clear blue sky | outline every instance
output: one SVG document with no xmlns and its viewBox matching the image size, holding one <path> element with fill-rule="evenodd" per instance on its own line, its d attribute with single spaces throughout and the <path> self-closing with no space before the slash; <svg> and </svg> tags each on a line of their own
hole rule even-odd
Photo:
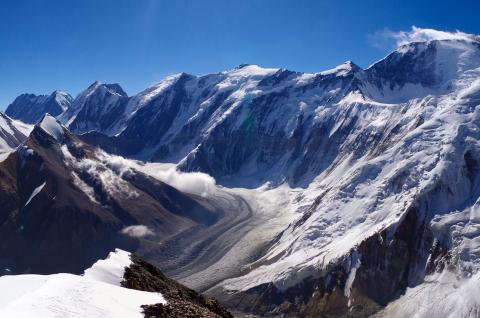
<svg viewBox="0 0 480 318">
<path fill-rule="evenodd" d="M 74 96 L 95 80 L 120 83 L 129 94 L 133 94 L 160 80 L 166 75 L 182 71 L 194 74 L 203 74 L 228 69 L 245 62 L 270 67 L 284 67 L 298 71 L 315 72 L 330 68 L 350 58 L 364 68 L 387 53 L 388 47 L 374 47 L 368 36 L 386 28 L 395 31 L 410 29 L 412 25 L 443 30 L 459 30 L 469 33 L 480 34 L 480 1 L 422 1 L 406 0 L 402 1 L 342 0 L 321 1 L 291 0 L 65 0 L 1 0 L 0 8 L 0 110 L 22 92 L 49 93 L 56 89 L 66 90 Z"/>
</svg>

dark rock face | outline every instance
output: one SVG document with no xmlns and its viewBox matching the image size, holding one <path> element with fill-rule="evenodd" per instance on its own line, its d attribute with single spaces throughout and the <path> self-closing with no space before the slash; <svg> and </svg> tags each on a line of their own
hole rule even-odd
<svg viewBox="0 0 480 318">
<path fill-rule="evenodd" d="M 194 318 L 198 317 L 213 318 L 233 318 L 233 315 L 224 308 L 214 299 L 203 296 L 171 279 L 167 278 L 158 268 L 134 255 L 131 255 L 132 263 L 125 271 L 124 278 L 122 285 L 123 287 L 151 292 L 160 292 L 167 301 L 166 305 L 160 304 L 143 306 L 144 314 L 146 318 L 160 317 L 179 318 Z"/>
<path fill-rule="evenodd" d="M 95 150 L 81 141 L 64 129 L 61 143 L 37 125 L 26 143 L 0 164 L 0 268 L 8 267 L 12 274 L 29 273 L 40 273 L 45 274 L 63 272 L 79 273 L 116 247 L 134 251 L 153 252 L 160 241 L 181 231 L 200 224 L 210 224 L 216 220 L 218 211 L 211 211 L 202 204 L 202 198 L 185 194 L 157 180 L 138 172 L 120 174 L 107 164 L 102 163 Z M 147 236 L 133 237 L 122 233 L 123 228 L 137 225 L 147 226 L 151 233 Z M 91 164 L 87 170 L 74 163 Z M 114 178 L 113 183 L 102 181 L 104 177 Z"/>
<path fill-rule="evenodd" d="M 12 118 L 20 120 L 26 123 L 33 124 L 37 123 L 42 118 L 44 114 L 48 113 L 53 116 L 57 116 L 59 115 L 69 108 L 73 100 L 71 96 L 65 93 L 57 91 L 49 95 L 45 95 L 23 94 L 16 98 L 14 102 L 7 107 L 6 114 Z"/>
<path fill-rule="evenodd" d="M 408 83 L 415 84 L 420 84 L 426 87 L 431 87 L 439 83 L 440 79 L 435 74 L 435 64 L 438 41 L 413 43 L 405 47 L 405 53 L 394 52 L 381 61 L 377 63 L 369 69 L 367 73 L 370 80 L 376 84 L 380 89 L 386 84 L 391 90 L 396 86 L 401 87 Z"/>
</svg>

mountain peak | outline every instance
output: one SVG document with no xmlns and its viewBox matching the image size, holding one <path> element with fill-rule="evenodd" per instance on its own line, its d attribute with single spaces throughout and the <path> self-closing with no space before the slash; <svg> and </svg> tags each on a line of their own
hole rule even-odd
<svg viewBox="0 0 480 318">
<path fill-rule="evenodd" d="M 278 71 L 280 69 L 276 68 L 265 68 L 258 65 L 252 64 L 242 64 L 237 67 L 229 71 L 223 72 L 223 74 L 227 74 L 231 75 L 244 77 L 257 76 L 261 76 L 261 77 L 265 76 L 272 75 Z"/>
<path fill-rule="evenodd" d="M 107 91 L 112 94 L 117 95 L 124 97 L 128 97 L 128 96 L 121 86 L 117 83 L 109 84 L 103 83 L 99 81 L 96 81 L 90 85 L 84 92 L 87 96 L 99 90 Z"/>
<path fill-rule="evenodd" d="M 39 121 L 46 112 L 53 116 L 57 116 L 59 115 L 70 107 L 73 100 L 71 96 L 67 93 L 62 91 L 54 91 L 49 95 L 45 95 L 23 94 L 19 96 L 7 107 L 6 114 L 13 119 L 17 119 L 29 124 L 33 124 Z"/>
<path fill-rule="evenodd" d="M 472 40 L 462 38 L 460 39 L 452 39 L 432 40 L 420 42 L 413 42 L 402 45 L 383 59 L 373 64 L 366 71 L 371 81 L 375 81 L 378 87 L 387 86 L 391 89 L 395 87 L 402 87 L 406 84 L 417 84 L 430 89 L 445 87 L 449 87 L 452 82 L 467 71 L 477 69 L 480 65 L 480 43 Z"/>
<path fill-rule="evenodd" d="M 326 75 L 330 75 L 334 74 L 337 76 L 346 76 L 352 73 L 354 73 L 362 70 L 362 68 L 357 65 L 350 60 L 348 60 L 343 63 L 329 70 L 324 71 L 319 74 Z"/>
<path fill-rule="evenodd" d="M 95 80 L 92 84 L 88 86 L 87 90 L 96 88 L 97 87 L 103 84 L 103 83 L 97 80 Z"/>
<path fill-rule="evenodd" d="M 36 129 L 40 128 L 41 130 L 49 135 L 58 141 L 62 141 L 64 137 L 64 128 L 56 118 L 47 113 L 46 113 L 41 120 L 35 127 L 35 129 Z"/>
</svg>

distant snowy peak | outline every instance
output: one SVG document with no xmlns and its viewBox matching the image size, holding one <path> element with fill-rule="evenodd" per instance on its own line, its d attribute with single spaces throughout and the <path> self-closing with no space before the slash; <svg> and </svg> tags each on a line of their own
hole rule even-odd
<svg viewBox="0 0 480 318">
<path fill-rule="evenodd" d="M 185 77 L 193 77 L 185 73 L 179 73 L 167 77 L 159 83 L 152 86 L 148 88 L 136 95 L 131 98 L 126 106 L 125 113 L 127 117 L 131 117 L 137 111 L 148 103 L 157 96 L 162 93 L 176 83 L 180 78 Z"/>
<path fill-rule="evenodd" d="M 62 91 L 56 91 L 52 93 L 51 98 L 53 98 L 62 108 L 64 110 L 68 109 L 73 101 L 73 99 L 69 93 Z"/>
<path fill-rule="evenodd" d="M 241 76 L 250 77 L 254 76 L 261 77 L 271 75 L 278 71 L 280 69 L 276 68 L 264 68 L 257 65 L 251 64 L 243 64 L 232 70 L 223 72 L 221 73 L 231 76 Z"/>
<path fill-rule="evenodd" d="M 379 87 L 388 86 L 392 89 L 396 86 L 399 87 L 409 84 L 417 84 L 429 88 L 433 88 L 448 84 L 453 80 L 457 79 L 459 75 L 471 70 L 476 69 L 480 67 L 480 42 L 474 40 L 470 41 L 466 40 L 431 40 L 433 41 L 411 43 L 403 45 L 383 59 L 369 67 L 366 71 L 368 75 L 369 80 L 376 83 Z"/>
<path fill-rule="evenodd" d="M 128 100 L 128 96 L 119 84 L 106 84 L 96 81 L 76 97 L 69 109 L 58 117 L 60 121 L 66 125 L 74 132 L 80 134 L 88 132 L 92 130 L 106 132 L 111 131 L 123 117 Z"/>
<path fill-rule="evenodd" d="M 111 96 L 128 97 L 124 91 L 119 84 L 106 84 L 96 81 L 90 85 L 87 89 L 82 92 L 76 97 L 72 103 L 71 108 L 73 110 L 78 110 L 82 108 L 93 98 L 99 98 Z M 102 105 L 98 105 L 99 107 Z"/>
<path fill-rule="evenodd" d="M 33 124 L 42 118 L 43 114 L 48 113 L 52 114 L 54 116 L 58 116 L 69 108 L 73 100 L 69 94 L 61 91 L 56 91 L 49 95 L 45 95 L 23 94 L 16 98 L 14 102 L 7 107 L 6 114 L 12 118 L 17 119 L 30 124 Z"/>
<path fill-rule="evenodd" d="M 363 70 L 356 64 L 349 60 L 339 65 L 332 69 L 325 71 L 319 73 L 319 74 L 324 75 L 329 75 L 334 74 L 337 76 L 346 76 Z"/>
</svg>

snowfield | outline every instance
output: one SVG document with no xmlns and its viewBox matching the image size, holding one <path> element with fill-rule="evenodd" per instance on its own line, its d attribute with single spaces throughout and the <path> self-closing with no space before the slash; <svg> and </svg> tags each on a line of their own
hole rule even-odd
<svg viewBox="0 0 480 318">
<path fill-rule="evenodd" d="M 83 276 L 69 274 L 39 275 L 29 275 L 7 276 L 0 277 L 0 317 L 25 318 L 35 317 L 42 318 L 50 318 L 54 317 L 65 318 L 94 318 L 143 317 L 140 306 L 146 304 L 167 303 L 161 294 L 139 291 L 120 287 L 120 281 L 122 280 L 124 268 L 131 263 L 128 252 L 117 250 L 111 253 L 107 259 L 99 261 L 90 268 L 86 270 Z"/>
</svg>

